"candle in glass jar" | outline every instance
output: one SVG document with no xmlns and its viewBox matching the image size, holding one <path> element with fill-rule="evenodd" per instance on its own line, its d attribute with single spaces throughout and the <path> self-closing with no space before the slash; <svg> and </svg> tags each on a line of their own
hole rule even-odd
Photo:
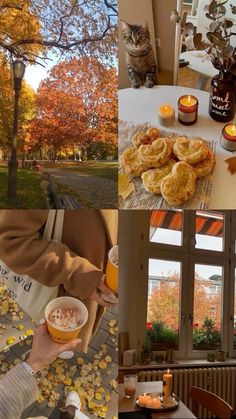
<svg viewBox="0 0 236 419">
<path fill-rule="evenodd" d="M 236 151 L 236 125 L 234 124 L 226 124 L 222 131 L 221 142 L 222 147 L 223 147 L 229 151 Z"/>
<path fill-rule="evenodd" d="M 169 104 L 164 104 L 160 106 L 158 114 L 159 119 L 159 123 L 163 126 L 168 126 L 172 125 L 175 120 L 175 110 L 173 106 Z"/>
<path fill-rule="evenodd" d="M 184 95 L 179 98 L 178 105 L 178 116 L 179 122 L 185 125 L 190 125 L 194 124 L 197 120 L 198 114 L 198 100 L 195 96 L 189 95 Z"/>
<path fill-rule="evenodd" d="M 167 371 L 168 372 L 163 375 L 163 389 L 164 399 L 166 399 L 171 396 L 172 392 L 172 388 L 173 376 L 168 369 Z"/>
</svg>

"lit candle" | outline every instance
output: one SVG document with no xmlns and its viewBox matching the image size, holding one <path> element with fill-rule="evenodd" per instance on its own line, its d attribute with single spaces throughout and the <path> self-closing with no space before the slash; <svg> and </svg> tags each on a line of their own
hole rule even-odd
<svg viewBox="0 0 236 419">
<path fill-rule="evenodd" d="M 172 386 L 173 376 L 168 369 L 167 371 L 168 372 L 163 375 L 163 388 L 164 400 L 171 396 L 172 392 Z"/>
<path fill-rule="evenodd" d="M 151 399 L 151 398 L 148 394 L 147 396 L 145 392 L 144 395 L 140 395 L 138 399 L 138 400 L 140 404 L 140 405 L 144 406 L 148 405 L 147 404 Z"/>
<path fill-rule="evenodd" d="M 178 116 L 179 122 L 180 122 L 185 125 L 190 125 L 194 124 L 197 120 L 198 112 L 198 100 L 195 96 L 189 95 L 184 95 L 179 98 L 178 105 Z"/>
<path fill-rule="evenodd" d="M 159 119 L 159 123 L 164 126 L 168 126 L 172 125 L 175 120 L 175 110 L 173 106 L 169 104 L 164 104 L 160 106 L 158 114 Z"/>
<path fill-rule="evenodd" d="M 148 401 L 147 399 L 145 406 L 149 408 L 156 409 L 162 408 L 161 407 L 161 402 L 159 397 L 151 398 L 150 396 Z"/>
<path fill-rule="evenodd" d="M 194 96 L 188 95 L 189 96 L 184 96 L 180 98 L 180 102 L 183 106 L 190 107 L 195 106 L 197 104 L 197 100 Z"/>
<path fill-rule="evenodd" d="M 234 124 L 226 124 L 222 131 L 221 142 L 222 147 L 223 147 L 229 151 L 236 151 L 236 125 Z"/>
<path fill-rule="evenodd" d="M 153 404 L 152 405 L 154 409 L 159 409 L 161 406 L 161 402 L 159 397 L 153 399 Z"/>
</svg>

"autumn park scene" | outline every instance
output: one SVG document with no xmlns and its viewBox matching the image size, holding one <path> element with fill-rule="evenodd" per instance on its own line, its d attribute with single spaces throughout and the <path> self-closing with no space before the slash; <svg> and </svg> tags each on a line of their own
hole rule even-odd
<svg viewBox="0 0 236 419">
<path fill-rule="evenodd" d="M 0 189 L 0 208 L 78 208 L 82 207 L 111 208 L 117 207 L 117 9 L 117 2 L 105 0 L 0 0 Z"/>
</svg>

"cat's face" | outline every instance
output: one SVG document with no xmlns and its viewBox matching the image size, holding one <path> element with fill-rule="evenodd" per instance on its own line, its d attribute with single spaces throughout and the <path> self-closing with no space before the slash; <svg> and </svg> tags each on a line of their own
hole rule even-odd
<svg viewBox="0 0 236 419">
<path fill-rule="evenodd" d="M 145 21 L 143 24 L 139 25 L 131 25 L 121 20 L 121 24 L 122 34 L 126 47 L 129 51 L 134 51 L 136 52 L 144 50 L 150 43 L 150 35 L 148 27 L 148 25 Z"/>
</svg>

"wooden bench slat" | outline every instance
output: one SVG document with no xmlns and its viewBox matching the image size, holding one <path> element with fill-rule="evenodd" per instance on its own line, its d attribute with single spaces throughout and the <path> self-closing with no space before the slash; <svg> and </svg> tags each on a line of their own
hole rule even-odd
<svg viewBox="0 0 236 419">
<path fill-rule="evenodd" d="M 73 209 L 80 208 L 80 206 L 76 199 L 73 196 L 69 195 L 64 195 L 61 199 L 62 204 L 65 209 Z"/>
</svg>

